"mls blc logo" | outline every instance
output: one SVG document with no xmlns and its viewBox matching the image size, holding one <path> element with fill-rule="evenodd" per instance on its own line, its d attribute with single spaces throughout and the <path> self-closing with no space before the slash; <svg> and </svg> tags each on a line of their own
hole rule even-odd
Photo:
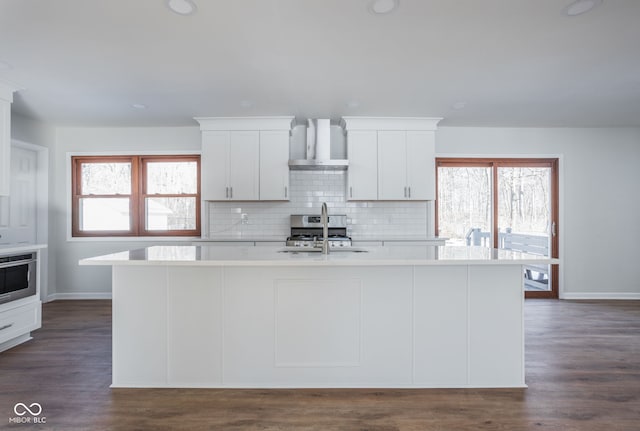
<svg viewBox="0 0 640 431">
<path fill-rule="evenodd" d="M 38 403 L 35 402 L 28 405 L 28 407 L 25 403 L 19 402 L 14 405 L 13 411 L 17 416 L 9 418 L 9 423 L 25 423 L 42 424 L 46 423 L 46 417 L 40 416 L 42 413 L 42 406 Z M 26 415 L 29 414 L 30 416 Z"/>
</svg>

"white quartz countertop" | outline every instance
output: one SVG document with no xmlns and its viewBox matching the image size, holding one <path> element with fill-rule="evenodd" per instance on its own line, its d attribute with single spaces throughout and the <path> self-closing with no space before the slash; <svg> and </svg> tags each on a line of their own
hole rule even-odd
<svg viewBox="0 0 640 431">
<path fill-rule="evenodd" d="M 16 244 L 12 245 L 6 245 L 0 246 L 0 256 L 2 256 L 10 254 L 26 252 L 35 251 L 47 248 L 47 244 Z"/>
<path fill-rule="evenodd" d="M 194 246 L 156 246 L 83 259 L 78 264 L 83 265 L 147 265 L 212 266 L 363 266 L 434 265 L 504 265 L 549 264 L 559 263 L 557 259 L 506 250 L 492 249 L 482 247 L 440 246 L 353 247 L 351 251 L 333 251 L 326 255 L 316 252 L 283 252 L 289 248 L 276 246 L 252 247 Z"/>
</svg>

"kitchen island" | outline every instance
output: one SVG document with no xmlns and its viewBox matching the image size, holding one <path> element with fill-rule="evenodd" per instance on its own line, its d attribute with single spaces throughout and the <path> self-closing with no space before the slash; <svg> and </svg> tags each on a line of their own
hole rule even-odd
<svg viewBox="0 0 640 431">
<path fill-rule="evenodd" d="M 455 387 L 524 387 L 523 265 L 557 263 L 554 259 L 503 250 L 474 247 L 420 246 L 367 248 L 323 254 L 311 252 L 284 252 L 282 247 L 157 246 L 80 260 L 80 265 L 111 265 L 113 281 L 113 387 L 208 387 L 212 388 L 345 387 L 392 387 L 396 388 Z"/>
</svg>

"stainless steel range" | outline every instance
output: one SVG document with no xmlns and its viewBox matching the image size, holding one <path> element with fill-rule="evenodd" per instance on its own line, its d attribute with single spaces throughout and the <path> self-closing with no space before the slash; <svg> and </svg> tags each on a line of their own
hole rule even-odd
<svg viewBox="0 0 640 431">
<path fill-rule="evenodd" d="M 322 246 L 323 232 L 323 227 L 320 215 L 290 215 L 290 221 L 291 231 L 285 245 L 289 247 L 312 248 L 317 248 Z M 330 215 L 328 218 L 328 244 L 329 248 L 348 247 L 352 245 L 351 238 L 347 236 L 347 215 Z"/>
</svg>

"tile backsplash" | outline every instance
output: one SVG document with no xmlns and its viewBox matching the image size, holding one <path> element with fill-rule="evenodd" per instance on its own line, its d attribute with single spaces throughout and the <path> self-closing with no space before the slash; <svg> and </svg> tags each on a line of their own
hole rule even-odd
<svg viewBox="0 0 640 431">
<path fill-rule="evenodd" d="M 320 214 L 321 203 L 326 201 L 330 214 L 346 214 L 348 218 L 348 234 L 355 240 L 361 239 L 424 238 L 431 235 L 430 226 L 431 202 L 396 201 L 392 202 L 373 201 L 369 202 L 354 202 L 346 201 L 346 171 L 290 171 L 290 202 L 208 202 L 208 237 L 215 240 L 234 239 L 285 238 L 290 234 L 289 218 L 290 214 Z"/>
</svg>

